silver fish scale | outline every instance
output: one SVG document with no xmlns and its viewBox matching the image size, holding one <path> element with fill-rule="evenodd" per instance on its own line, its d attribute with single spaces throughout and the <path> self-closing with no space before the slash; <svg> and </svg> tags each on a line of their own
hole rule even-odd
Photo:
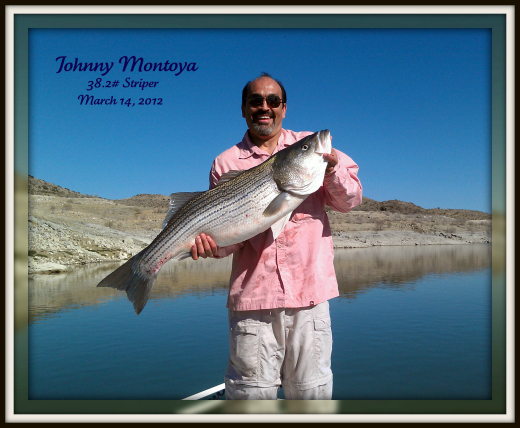
<svg viewBox="0 0 520 428">
<path fill-rule="evenodd" d="M 195 237 L 201 233 L 211 235 L 218 245 L 231 245 L 225 241 L 230 235 L 230 230 L 236 230 L 239 223 L 241 227 L 254 224 L 267 206 L 280 192 L 272 176 L 272 163 L 271 159 L 252 169 L 245 171 L 237 177 L 195 197 L 185 205 L 172 217 L 167 225 L 150 246 L 140 259 L 140 264 L 148 265 L 152 268 L 163 259 L 174 257 L 179 254 L 187 252 L 193 243 Z M 241 240 L 232 243 L 241 242 Z"/>
<path fill-rule="evenodd" d="M 201 233 L 206 233 L 212 237 L 218 246 L 226 246 L 247 240 L 266 230 L 280 220 L 273 229 L 273 234 L 278 234 L 286 221 L 283 217 L 288 215 L 311 193 L 317 190 L 323 181 L 326 163 L 321 153 L 330 153 L 330 135 L 328 129 L 306 137 L 298 142 L 282 150 L 263 163 L 216 187 L 195 197 L 179 209 L 170 219 L 166 226 L 150 245 L 106 277 L 99 283 L 97 287 L 109 287 L 126 291 L 128 298 L 132 303 L 136 314 L 140 313 L 146 304 L 158 273 L 164 263 L 171 259 L 181 259 L 189 256 L 195 237 Z M 320 151 L 315 150 L 317 144 Z"/>
</svg>

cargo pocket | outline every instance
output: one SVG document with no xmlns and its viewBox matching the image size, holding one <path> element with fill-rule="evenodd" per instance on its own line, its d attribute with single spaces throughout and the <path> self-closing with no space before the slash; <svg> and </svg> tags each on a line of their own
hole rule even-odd
<svg viewBox="0 0 520 428">
<path fill-rule="evenodd" d="M 256 382 L 258 377 L 259 357 L 259 336 L 258 332 L 259 326 L 257 325 L 237 323 L 231 327 L 230 356 L 230 361 L 233 367 L 235 380 L 237 382 L 243 381 L 248 382 Z"/>
<path fill-rule="evenodd" d="M 321 378 L 331 374 L 331 367 L 332 339 L 331 322 L 330 317 L 322 319 L 314 318 L 314 345 L 316 361 L 318 368 L 318 376 Z"/>
</svg>

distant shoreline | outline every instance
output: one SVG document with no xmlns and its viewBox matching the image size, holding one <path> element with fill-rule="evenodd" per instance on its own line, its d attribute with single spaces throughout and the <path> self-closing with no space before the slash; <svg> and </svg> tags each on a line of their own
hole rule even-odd
<svg viewBox="0 0 520 428">
<path fill-rule="evenodd" d="M 362 248 L 378 246 L 413 246 L 436 245 L 486 244 L 492 243 L 488 233 L 478 232 L 466 232 L 450 233 L 426 234 L 408 231 L 383 231 L 379 232 L 364 231 L 355 233 L 341 234 L 344 236 L 333 236 L 334 248 Z"/>
<path fill-rule="evenodd" d="M 76 265 L 83 265 L 127 260 L 147 246 L 161 230 L 162 221 L 168 208 L 169 198 L 163 195 L 139 195 L 125 200 L 112 200 L 83 195 L 29 176 L 28 233 L 28 270 L 30 274 L 60 272 L 72 269 Z M 347 214 L 332 211 L 327 207 L 329 221 L 333 238 L 334 248 L 359 248 L 380 246 L 456 245 L 491 242 L 491 215 L 474 211 L 460 210 L 426 210 L 413 204 L 399 201 L 378 202 L 364 197 L 363 204 Z M 17 191 L 16 195 L 21 199 L 26 192 Z"/>
</svg>

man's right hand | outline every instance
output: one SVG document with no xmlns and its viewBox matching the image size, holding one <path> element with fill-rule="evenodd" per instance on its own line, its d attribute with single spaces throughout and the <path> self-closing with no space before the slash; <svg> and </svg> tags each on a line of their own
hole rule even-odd
<svg viewBox="0 0 520 428">
<path fill-rule="evenodd" d="M 218 247 L 217 246 L 211 237 L 203 233 L 202 233 L 196 237 L 195 242 L 191 249 L 191 255 L 194 261 L 200 257 L 205 258 L 209 257 L 212 258 L 216 256 L 218 251 Z"/>
</svg>

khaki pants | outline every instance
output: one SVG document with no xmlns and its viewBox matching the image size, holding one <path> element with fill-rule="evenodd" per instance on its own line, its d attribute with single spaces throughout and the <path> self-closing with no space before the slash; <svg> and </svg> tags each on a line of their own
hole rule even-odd
<svg viewBox="0 0 520 428">
<path fill-rule="evenodd" d="M 279 385 L 283 386 L 286 399 L 332 399 L 332 374 L 331 367 L 332 336 L 328 301 L 312 307 L 246 311 L 229 311 L 230 357 L 225 378 L 226 392 L 226 399 L 277 399 Z"/>
</svg>

